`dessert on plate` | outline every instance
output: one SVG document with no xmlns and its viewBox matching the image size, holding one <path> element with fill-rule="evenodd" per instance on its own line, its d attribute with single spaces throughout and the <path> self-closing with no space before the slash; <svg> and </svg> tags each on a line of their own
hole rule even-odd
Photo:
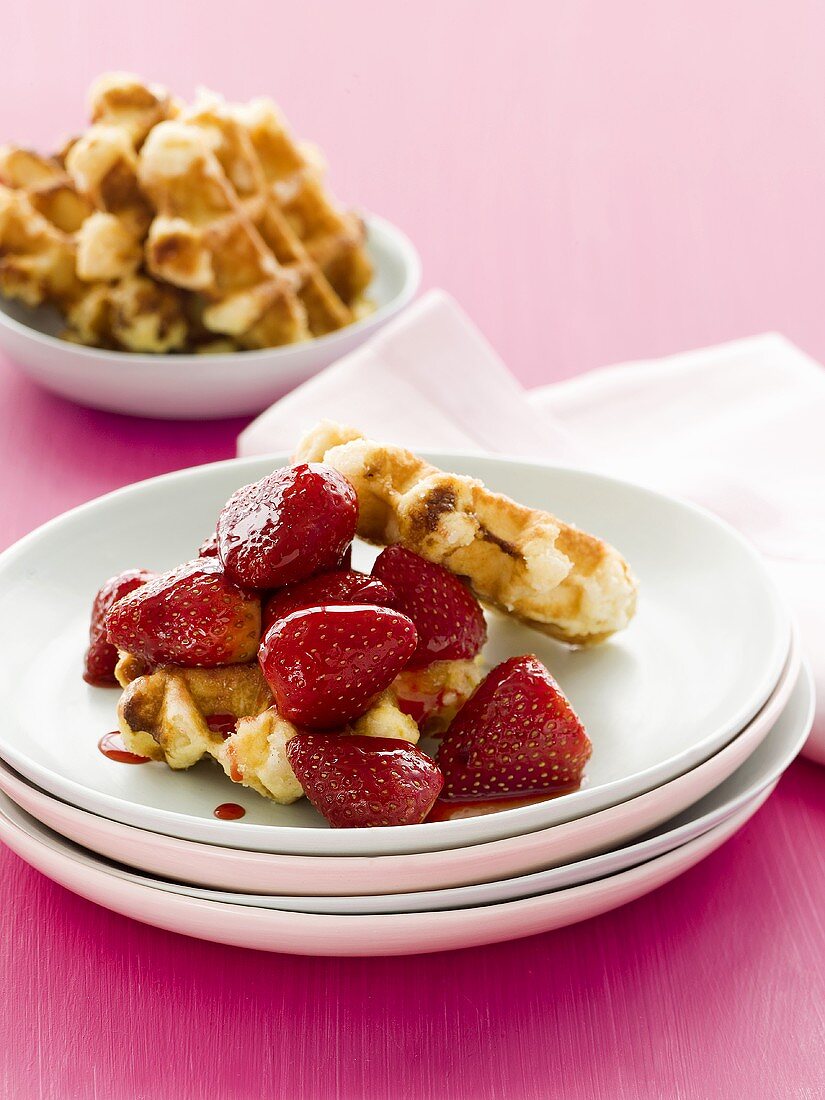
<svg viewBox="0 0 825 1100">
<path fill-rule="evenodd" d="M 522 506 L 473 479 L 439 470 L 402 448 L 377 444 L 340 425 L 322 423 L 304 438 L 292 464 L 238 490 L 228 501 L 195 559 L 160 575 L 133 568 L 106 582 L 94 603 L 84 678 L 93 683 L 119 683 L 123 689 L 118 709 L 120 732 L 130 752 L 185 770 L 207 756 L 231 779 L 280 804 L 306 796 L 335 828 L 412 824 L 432 816 L 484 812 L 563 793 L 579 786 L 592 747 L 583 726 L 553 677 L 533 654 L 515 654 L 484 675 L 485 604 L 572 645 L 596 645 L 628 624 L 635 610 L 636 581 L 619 551 L 547 513 Z M 356 535 L 382 547 L 369 574 L 352 569 L 349 550 Z M 420 737 L 435 738 L 434 758 L 420 750 Z"/>
<path fill-rule="evenodd" d="M 221 352 L 265 348 L 306 340 L 341 329 L 371 310 L 365 293 L 373 276 L 362 219 L 338 206 L 325 183 L 325 162 L 316 148 L 296 141 L 275 104 L 262 98 L 238 106 L 202 91 L 191 106 L 130 74 L 111 73 L 97 79 L 89 91 L 90 127 L 54 154 L 44 155 L 12 145 L 0 146 L 0 293 L 31 306 L 55 306 L 66 320 L 64 338 L 91 346 L 131 352 Z"/>
</svg>

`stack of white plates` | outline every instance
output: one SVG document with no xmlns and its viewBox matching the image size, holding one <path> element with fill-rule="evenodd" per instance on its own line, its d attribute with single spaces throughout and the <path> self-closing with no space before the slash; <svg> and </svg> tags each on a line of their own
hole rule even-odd
<svg viewBox="0 0 825 1100">
<path fill-rule="evenodd" d="M 798 650 L 791 621 L 756 554 L 735 532 L 705 512 L 628 484 L 588 473 L 490 458 L 437 455 L 437 464 L 482 478 L 490 487 L 557 514 L 611 541 L 627 556 L 641 582 L 639 613 L 628 630 L 597 650 L 570 650 L 502 616 L 490 615 L 489 665 L 515 654 L 535 651 L 553 672 L 583 720 L 595 747 L 582 790 L 545 802 L 482 816 L 397 828 L 331 831 L 305 800 L 283 808 L 229 782 L 212 763 L 177 774 L 158 762 L 135 766 L 115 762 L 98 752 L 99 738 L 116 727 L 117 691 L 89 688 L 80 678 L 91 600 L 102 579 L 131 565 L 164 570 L 192 556 L 231 491 L 271 470 L 278 460 L 244 460 L 197 468 L 132 486 L 68 513 L 30 535 L 0 557 L 0 678 L 5 706 L 0 738 L 0 840 L 49 877 L 104 906 L 161 927 L 216 941 L 296 954 L 374 955 L 435 951 L 533 934 L 604 912 L 666 883 L 721 845 L 759 809 L 803 744 L 812 722 L 812 687 Z M 214 809 L 231 799 L 246 811 L 240 820 L 217 820 Z M 359 546 L 355 564 L 368 565 L 371 551 Z"/>
</svg>

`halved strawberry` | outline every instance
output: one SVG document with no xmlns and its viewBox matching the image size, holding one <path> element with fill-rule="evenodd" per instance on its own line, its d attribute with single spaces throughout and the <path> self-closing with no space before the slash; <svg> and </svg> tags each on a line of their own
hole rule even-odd
<svg viewBox="0 0 825 1100">
<path fill-rule="evenodd" d="M 266 603 L 263 610 L 263 633 L 275 622 L 296 610 L 339 604 L 363 604 L 389 606 L 392 602 L 393 594 L 381 581 L 367 574 L 348 569 L 319 574 L 307 580 L 278 590 Z"/>
<path fill-rule="evenodd" d="M 358 515 L 358 501 L 352 484 L 336 470 L 319 464 L 301 464 L 280 469 L 257 483 L 243 487 L 230 498 L 219 517 L 217 531 L 220 558 L 229 576 L 244 587 L 256 589 L 275 588 L 302 580 L 317 572 L 337 568 L 355 533 Z"/>
<path fill-rule="evenodd" d="M 373 565 L 372 574 L 389 587 L 395 595 L 393 605 L 410 617 L 415 624 L 419 639 L 418 647 L 411 664 L 415 666 L 424 666 L 436 660 L 456 660 L 474 658 L 484 645 L 487 635 L 486 621 L 477 599 L 457 576 L 438 564 L 433 563 L 398 545 L 383 549 Z"/>
<path fill-rule="evenodd" d="M 534 655 L 510 658 L 493 669 L 457 714 L 435 756 L 445 776 L 444 800 L 489 800 L 514 795 L 540 795 L 577 785 L 592 751 L 591 743 L 580 721 L 554 679 Z"/>
<path fill-rule="evenodd" d="M 442 789 L 443 780 L 437 765 L 421 751 L 408 743 L 396 739 L 300 733 L 287 743 L 287 758 L 309 800 L 334 828 L 356 828 L 406 825 L 423 822 Z"/>
<path fill-rule="evenodd" d="M 130 569 L 108 579 L 97 593 L 93 605 L 89 633 L 89 646 L 85 655 L 83 679 L 94 685 L 112 685 L 116 683 L 114 671 L 118 656 L 116 647 L 107 640 L 105 619 L 109 610 L 117 601 L 154 578 L 156 574 L 140 569 Z"/>
<path fill-rule="evenodd" d="M 106 620 L 109 642 L 153 664 L 171 663 L 187 667 L 209 667 L 250 661 L 255 657 L 260 637 L 260 601 L 234 584 L 224 573 L 219 561 L 214 558 L 199 558 L 161 575 L 117 603 L 108 614 Z"/>
<path fill-rule="evenodd" d="M 289 720 L 300 726 L 312 729 L 334 729 L 364 713 L 378 694 L 386 689 L 409 660 L 416 647 L 416 632 L 412 622 L 396 610 L 377 606 L 353 605 L 315 608 L 296 611 L 269 627 L 259 652 L 259 661 L 280 712 Z"/>
</svg>

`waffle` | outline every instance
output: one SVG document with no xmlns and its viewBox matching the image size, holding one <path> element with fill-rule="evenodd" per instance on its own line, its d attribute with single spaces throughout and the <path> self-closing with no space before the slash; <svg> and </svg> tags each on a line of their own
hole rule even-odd
<svg viewBox="0 0 825 1100">
<path fill-rule="evenodd" d="M 18 299 L 31 306 L 37 306 L 46 301 L 58 302 L 65 308 L 84 292 L 77 278 L 75 262 L 76 248 L 72 237 L 58 228 L 34 207 L 27 193 L 0 185 L 0 293 L 8 297 Z"/>
<path fill-rule="evenodd" d="M 304 794 L 286 758 L 286 743 L 299 731 L 275 709 L 270 691 L 257 664 L 208 669 L 162 668 L 145 675 L 141 662 L 122 654 L 115 673 L 124 688 L 118 707 L 119 727 L 127 748 L 140 755 L 165 762 L 173 769 L 187 769 L 207 756 L 215 760 L 233 782 L 240 783 L 277 803 L 289 804 Z M 368 711 L 348 727 L 348 732 L 363 736 L 399 738 L 415 744 L 420 736 L 415 720 L 402 712 L 392 689 L 383 692 Z M 236 727 L 225 735 L 211 728 L 207 720 L 213 714 L 236 720 Z"/>
<path fill-rule="evenodd" d="M 315 148 L 296 143 L 276 105 L 265 99 L 257 99 L 236 109 L 236 116 L 248 133 L 257 156 L 272 199 L 270 209 L 281 215 L 281 222 L 291 230 L 290 239 L 292 249 L 299 241 L 307 254 L 318 266 L 335 293 L 345 306 L 360 313 L 362 298 L 372 278 L 372 268 L 364 246 L 364 225 L 355 214 L 340 209 L 325 189 L 323 181 L 323 162 Z"/>
<path fill-rule="evenodd" d="M 265 100 L 232 107 L 213 94 L 201 93 L 192 108 L 130 74 L 114 73 L 98 78 L 88 95 L 92 125 L 51 157 L 13 146 L 0 147 L 0 184 L 21 194 L 10 225 L 8 201 L 0 250 L 0 293 L 31 305 L 54 304 L 68 320 L 66 339 L 106 348 L 148 352 L 190 351 L 220 353 L 277 346 L 327 334 L 353 322 L 370 308 L 363 295 L 373 273 L 365 250 L 363 225 L 355 215 L 340 210 L 325 187 L 318 157 L 293 140 L 276 108 Z"/>
<path fill-rule="evenodd" d="M 69 234 L 77 233 L 84 221 L 93 213 L 94 208 L 91 202 L 79 192 L 59 161 L 13 145 L 5 145 L 0 148 L 0 182 L 7 187 L 25 192 L 33 208 L 60 231 Z"/>
<path fill-rule="evenodd" d="M 279 264 L 294 274 L 297 293 L 305 311 L 309 333 L 314 336 L 323 335 L 349 324 L 354 318 L 353 313 L 337 294 L 318 266 L 312 259 L 279 206 L 273 190 L 266 178 L 248 130 L 239 118 L 240 108 L 230 109 L 217 96 L 206 93 L 186 116 L 186 121 L 201 130 L 250 219 Z"/>
<path fill-rule="evenodd" d="M 378 444 L 362 437 L 358 432 L 327 421 L 308 434 L 299 446 L 295 461 L 323 462 L 342 472 L 355 486 L 359 502 L 359 536 L 378 545 L 398 543 L 466 578 L 480 600 L 553 637 L 574 645 L 596 644 L 628 625 L 635 612 L 637 584 L 627 563 L 613 547 L 545 512 L 527 508 L 502 495 L 491 492 L 473 478 L 442 472 L 403 448 Z"/>
<path fill-rule="evenodd" d="M 168 283 L 203 294 L 208 301 L 201 317 L 208 331 L 231 337 L 247 348 L 274 346 L 307 338 L 309 334 L 304 310 L 296 294 L 296 279 L 279 265 L 263 241 L 199 128 L 183 122 L 164 122 L 152 130 L 140 154 L 139 179 L 157 211 L 146 242 L 146 260 L 151 273 Z"/>
</svg>

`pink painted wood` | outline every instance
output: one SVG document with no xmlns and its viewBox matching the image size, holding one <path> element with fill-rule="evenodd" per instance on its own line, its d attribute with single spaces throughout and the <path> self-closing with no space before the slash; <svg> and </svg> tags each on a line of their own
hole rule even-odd
<svg viewBox="0 0 825 1100">
<path fill-rule="evenodd" d="M 404 6 L 369 0 L 277 6 L 259 0 L 179 6 L 157 0 L 121 10 L 102 0 L 70 5 L 32 0 L 5 13 L 0 85 L 0 137 L 44 145 L 80 124 L 83 87 L 103 67 L 131 67 L 188 94 L 201 81 L 232 95 L 276 94 L 299 129 L 325 147 L 340 193 L 400 223 L 422 250 L 427 285 L 443 285 L 457 296 L 525 382 L 540 383 L 623 358 L 655 355 L 775 327 L 824 359 L 822 178 L 825 170 L 825 10 L 811 0 L 599 4 L 594 0 L 549 5 L 427 0 Z M 0 854 L 0 886 L 5 926 L 0 948 L 0 1094 L 12 1097 L 349 1097 L 610 1098 L 822 1095 L 825 1090 L 825 808 L 822 770 L 799 762 L 752 824 L 707 862 L 649 898 L 587 924 L 519 943 L 413 960 L 320 960 L 266 956 L 190 941 L 113 916 L 47 882 L 5 851 Z M 231 454 L 239 424 L 152 424 L 81 410 L 38 392 L 3 362 L 0 366 L 0 484 L 5 544 L 70 505 L 135 479 Z"/>
</svg>

